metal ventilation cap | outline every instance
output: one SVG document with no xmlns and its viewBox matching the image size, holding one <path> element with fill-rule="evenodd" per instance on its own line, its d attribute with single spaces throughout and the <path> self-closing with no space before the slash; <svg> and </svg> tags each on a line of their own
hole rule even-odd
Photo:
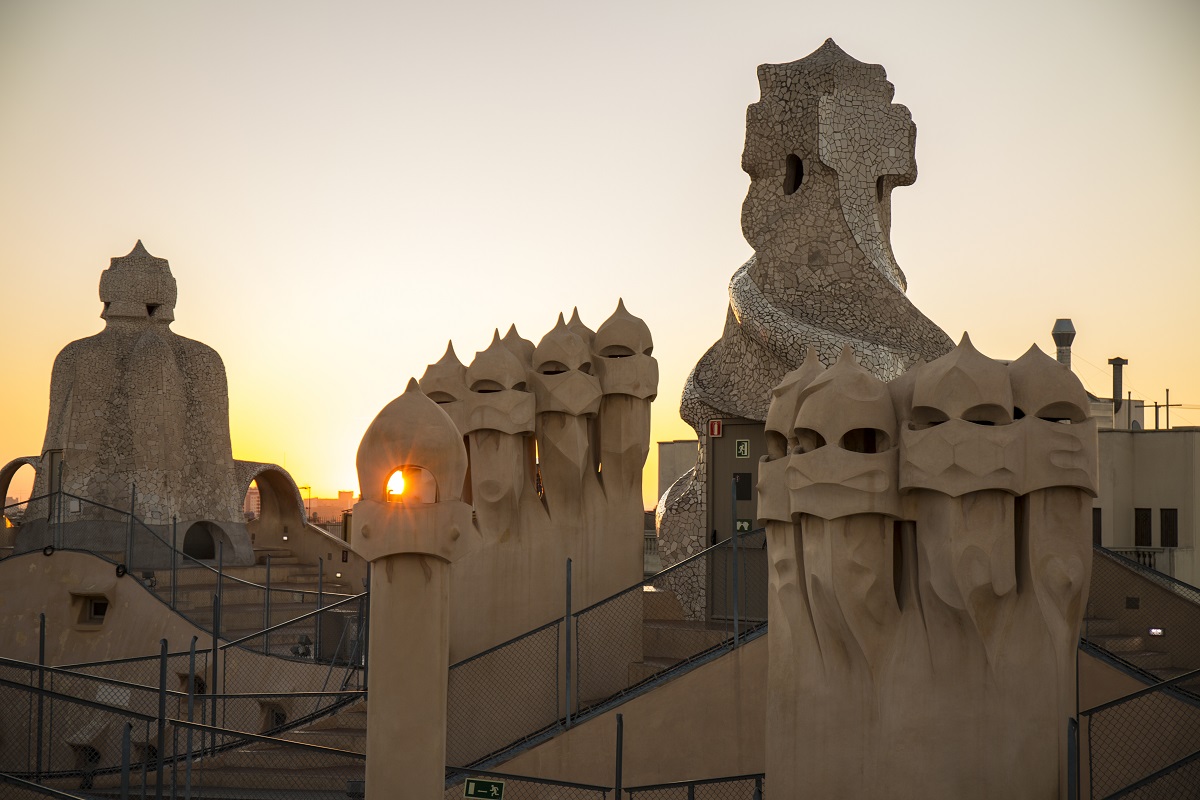
<svg viewBox="0 0 1200 800">
<path fill-rule="evenodd" d="M 1070 347 L 1076 334 L 1076 330 L 1070 318 L 1057 319 L 1052 330 L 1052 335 L 1057 347 Z"/>
</svg>

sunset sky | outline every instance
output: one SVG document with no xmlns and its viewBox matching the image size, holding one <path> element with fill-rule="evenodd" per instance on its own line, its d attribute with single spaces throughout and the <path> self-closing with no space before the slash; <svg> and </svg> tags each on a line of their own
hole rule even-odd
<svg viewBox="0 0 1200 800">
<path fill-rule="evenodd" d="M 691 437 L 677 410 L 685 375 L 722 331 L 730 276 L 751 253 L 738 223 L 748 180 L 740 168 L 746 106 L 758 100 L 756 65 L 801 59 L 830 37 L 858 60 L 882 64 L 917 124 L 918 183 L 893 193 L 893 245 L 915 305 L 957 340 L 965 329 L 988 356 L 1016 358 L 1034 342 L 1053 353 L 1050 329 L 1058 316 L 1075 320 L 1075 370 L 1093 393 L 1111 393 L 1108 357 L 1127 357 L 1126 387 L 1150 403 L 1171 392 L 1174 425 L 1200 425 L 1200 371 L 1195 346 L 1200 287 L 1200 4 L 1192 0 L 1129 0 L 869 3 L 637 1 L 629 2 L 74 2 L 0 1 L 0 264 L 4 366 L 0 410 L 0 462 L 41 452 L 52 361 L 64 344 L 100 330 L 99 272 L 141 238 L 152 254 L 169 259 L 180 290 L 173 331 L 213 346 L 226 361 L 234 457 L 281 463 L 318 497 L 357 487 L 354 453 L 371 418 L 452 341 L 464 361 L 511 323 L 535 342 L 575 305 L 593 329 L 623 300 L 652 330 L 662 374 L 651 439 Z M 645 499 L 652 505 L 656 488 L 653 446 Z M 29 470 L 13 489 L 28 492 Z"/>
</svg>

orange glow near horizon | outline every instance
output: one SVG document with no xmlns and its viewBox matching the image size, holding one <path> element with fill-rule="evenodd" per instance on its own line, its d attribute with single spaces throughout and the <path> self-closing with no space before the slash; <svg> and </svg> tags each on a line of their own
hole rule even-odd
<svg viewBox="0 0 1200 800">
<path fill-rule="evenodd" d="M 891 243 L 914 305 L 957 341 L 965 328 L 985 356 L 1015 360 L 1034 342 L 1053 355 L 1051 327 L 1060 316 L 1075 321 L 1074 369 L 1091 393 L 1111 394 L 1110 357 L 1126 357 L 1125 385 L 1136 400 L 1183 403 L 1170 412 L 1174 426 L 1200 425 L 1200 374 L 1190 348 L 1200 279 L 1192 231 L 1200 214 L 1200 127 L 1199 4 L 1017 0 L 995 10 L 942 0 L 868 4 L 702 3 L 702 14 L 675 3 L 478 3 L 467 16 L 451 4 L 292 2 L 283 16 L 266 3 L 140 4 L 119 0 L 106 4 L 0 3 L 0 159 L 6 386 L 0 398 L 0 464 L 43 452 L 52 364 L 65 345 L 102 330 L 99 274 L 140 239 L 151 254 L 168 260 L 179 290 L 172 331 L 216 350 L 225 365 L 233 458 L 281 465 L 317 499 L 360 488 L 355 470 L 357 446 L 374 417 L 452 343 L 464 364 L 511 324 L 534 344 L 574 307 L 593 331 L 611 314 L 619 299 L 652 330 L 660 374 L 643 483 L 646 507 L 658 499 L 657 442 L 696 438 L 677 412 L 686 377 L 726 323 L 730 276 L 754 253 L 739 224 L 749 178 L 741 168 L 747 106 L 759 100 L 756 66 L 802 59 L 830 35 L 852 58 L 882 65 L 917 127 L 918 181 L 891 196 Z M 28 497 L 34 470 L 21 469 L 7 495 Z M 480 119 L 486 119 L 486 183 L 479 183 Z M 409 500 L 423 485 L 410 474 Z"/>
</svg>

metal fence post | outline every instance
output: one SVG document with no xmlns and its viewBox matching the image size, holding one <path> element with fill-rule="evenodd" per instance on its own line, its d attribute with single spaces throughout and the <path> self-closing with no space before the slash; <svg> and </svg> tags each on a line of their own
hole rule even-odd
<svg viewBox="0 0 1200 800">
<path fill-rule="evenodd" d="M 64 547 L 62 526 L 63 524 L 63 486 L 62 482 L 64 462 L 60 461 L 58 465 L 58 491 L 56 497 L 56 547 Z"/>
<path fill-rule="evenodd" d="M 156 779 L 155 800 L 162 800 L 163 796 L 165 747 L 166 747 L 166 692 L 168 643 L 167 639 L 163 638 L 160 642 L 159 687 L 158 717 L 157 726 Z"/>
<path fill-rule="evenodd" d="M 121 767 L 120 796 L 121 800 L 128 800 L 129 796 L 130 781 L 131 733 L 131 723 L 126 722 L 123 728 L 121 748 Z"/>
<path fill-rule="evenodd" d="M 572 558 L 566 558 L 566 598 L 564 622 L 565 627 L 565 724 L 568 730 L 571 726 L 572 674 L 572 643 L 571 639 L 572 629 L 571 625 L 572 619 Z"/>
<path fill-rule="evenodd" d="M 1068 740 L 1067 745 L 1067 800 L 1078 800 L 1078 780 L 1077 776 L 1079 760 L 1078 721 L 1069 717 L 1067 729 Z"/>
<path fill-rule="evenodd" d="M 221 601 L 219 592 L 213 596 L 213 618 L 212 653 L 211 674 L 212 684 L 208 687 L 212 705 L 211 724 L 215 727 L 217 723 L 217 695 L 219 691 L 219 655 L 220 655 L 218 630 L 220 626 L 221 606 Z M 214 750 L 216 743 L 215 734 L 211 734 L 211 739 Z"/>
<path fill-rule="evenodd" d="M 321 657 L 322 642 L 321 637 L 322 620 L 320 616 L 320 611 L 323 606 L 323 569 L 324 560 L 319 558 L 318 563 L 317 613 L 314 617 L 314 635 L 315 641 L 313 649 L 315 660 L 319 660 Z"/>
<path fill-rule="evenodd" d="M 189 651 L 189 677 L 187 711 L 187 718 L 189 722 L 194 722 L 194 710 L 196 675 L 195 664 L 197 637 L 193 635 Z M 194 730 L 189 726 L 187 730 L 186 739 L 187 754 L 186 759 L 185 782 L 185 800 L 191 800 L 191 777 L 193 757 Z"/>
<path fill-rule="evenodd" d="M 216 593 L 218 610 L 222 604 L 223 580 L 223 541 L 218 542 L 218 550 L 217 589 Z M 213 620 L 214 627 L 213 631 L 215 639 L 220 637 L 220 617 L 218 613 Z"/>
<path fill-rule="evenodd" d="M 755 777 L 755 789 L 753 797 L 753 800 L 762 800 L 763 796 L 762 791 L 762 777 Z"/>
<path fill-rule="evenodd" d="M 614 795 L 616 800 L 620 800 L 622 793 L 623 751 L 623 714 L 618 713 L 616 716 L 616 747 L 615 770 L 615 788 Z"/>
<path fill-rule="evenodd" d="M 172 536 L 170 552 L 171 562 L 172 590 L 171 588 L 171 607 L 174 611 L 177 607 L 178 561 L 177 515 L 172 515 Z"/>
<path fill-rule="evenodd" d="M 126 569 L 130 569 L 132 565 L 134 525 L 133 526 L 136 494 L 136 482 L 131 485 L 131 495 L 129 517 L 127 528 L 127 537 L 125 559 L 125 563 Z"/>
<path fill-rule="evenodd" d="M 271 564 L 272 558 L 270 554 L 266 554 L 265 593 L 264 613 L 263 626 L 264 630 L 271 628 Z M 270 632 L 264 633 L 264 655 L 270 655 Z"/>
<path fill-rule="evenodd" d="M 36 754 L 35 781 L 40 783 L 41 779 L 43 751 L 44 683 L 45 651 L 45 633 L 46 627 L 45 616 L 43 612 L 40 616 L 39 630 L 38 671 L 38 703 L 36 727 Z"/>
<path fill-rule="evenodd" d="M 365 694 L 368 690 L 368 676 L 370 632 L 370 607 L 372 572 L 371 562 L 368 562 L 366 576 L 366 594 L 364 606 L 365 611 L 361 627 L 362 631 L 362 643 L 360 647 L 362 662 L 362 690 Z"/>
<path fill-rule="evenodd" d="M 737 648 L 739 637 L 738 601 L 739 585 L 739 578 L 737 516 L 737 480 L 735 476 L 731 483 L 731 498 L 732 532 L 731 536 L 732 550 L 732 568 L 733 576 L 732 580 L 733 602 L 732 606 L 733 626 L 733 646 Z"/>
</svg>

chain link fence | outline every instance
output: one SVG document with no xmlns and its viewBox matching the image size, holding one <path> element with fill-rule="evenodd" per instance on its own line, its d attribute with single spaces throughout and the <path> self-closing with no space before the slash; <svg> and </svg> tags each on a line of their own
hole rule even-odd
<svg viewBox="0 0 1200 800">
<path fill-rule="evenodd" d="M 283 687 L 292 692 L 359 690 L 365 688 L 365 674 L 369 596 L 365 593 L 343 599 L 331 605 L 221 645 L 221 690 L 227 692 L 261 691 L 265 687 Z"/>
<path fill-rule="evenodd" d="M 1197 757 L 1200 753 L 1200 703 L 1193 693 L 1180 690 L 1180 686 L 1200 679 L 1200 671 L 1195 671 L 1082 712 L 1080 716 L 1088 744 L 1088 773 L 1091 796 L 1095 798 L 1117 796 L 1152 776 L 1160 787 L 1180 779 L 1181 775 L 1195 773 Z"/>
<path fill-rule="evenodd" d="M 153 526 L 124 510 L 58 491 L 4 508 L 4 517 L 29 534 L 28 538 L 49 553 L 56 549 L 87 551 L 105 557 L 142 583 L 163 602 L 202 629 L 211 632 L 219 622 L 218 635 L 236 639 L 356 595 L 326 589 L 324 560 L 311 565 L 280 564 L 272 571 L 272 555 L 266 555 L 264 563 L 240 569 L 255 580 L 251 580 L 226 573 L 220 544 L 213 564 L 185 554 L 170 543 L 179 540 L 174 518 Z M 213 617 L 214 597 L 219 597 L 223 613 L 219 621 Z"/>
<path fill-rule="evenodd" d="M 623 794 L 632 800 L 759 800 L 764 797 L 765 777 L 762 773 L 741 776 L 632 787 L 625 789 Z"/>
<path fill-rule="evenodd" d="M 739 643 L 762 633 L 766 626 L 767 566 L 765 531 L 759 530 L 741 534 L 707 549 L 626 590 L 573 615 L 575 675 L 571 705 L 581 713 L 606 704 L 642 685 L 650 684 L 698 659 L 728 651 Z"/>
<path fill-rule="evenodd" d="M 507 752 L 558 733 L 581 716 L 596 713 L 621 697 L 728 650 L 765 631 L 767 583 L 765 533 L 761 530 L 738 535 L 736 549 L 732 540 L 724 541 L 614 596 L 453 665 L 448 674 L 447 763 L 464 767 L 482 767 L 496 763 Z M 703 579 L 705 607 L 690 615 L 676 592 L 680 575 L 698 575 Z"/>
<path fill-rule="evenodd" d="M 206 724 L 210 704 L 223 719 L 250 720 L 253 727 L 264 723 L 272 733 L 284 727 L 280 719 L 261 716 L 261 709 L 284 701 L 299 704 L 325 699 L 308 696 L 251 696 L 206 698 L 6 660 L 0 666 L 0 772 L 9 777 L 0 790 L 0 797 L 6 792 L 77 792 L 85 796 L 115 796 L 117 791 L 136 797 L 155 797 L 159 785 L 163 796 L 217 797 L 296 798 L 345 798 L 351 782 L 361 782 L 365 776 L 364 736 L 350 737 L 358 750 L 293 740 L 298 737 L 323 738 L 341 744 L 347 740 L 345 720 L 327 716 L 328 706 L 315 706 L 318 712 L 291 721 L 310 723 L 306 731 L 288 731 L 292 739 Z M 365 727 L 365 715 L 359 709 L 357 722 Z"/>
<path fill-rule="evenodd" d="M 1132 800 L 1193 800 L 1197 797 L 1200 784 L 1200 750 L 1190 756 L 1110 796 L 1112 798 L 1128 798 Z"/>
<path fill-rule="evenodd" d="M 1200 611 L 1200 590 L 1099 546 L 1093 549 L 1093 567 L 1087 607 L 1081 633 L 1086 643 L 1103 650 L 1110 656 L 1152 681 L 1169 679 L 1183 672 L 1200 668 L 1200 637 L 1196 634 Z"/>
<path fill-rule="evenodd" d="M 559 619 L 512 640 L 452 665 L 448 675 L 447 698 L 447 764 L 465 766 L 478 763 L 493 754 L 530 739 L 544 731 L 558 729 L 561 717 L 560 644 L 563 622 Z"/>
</svg>

